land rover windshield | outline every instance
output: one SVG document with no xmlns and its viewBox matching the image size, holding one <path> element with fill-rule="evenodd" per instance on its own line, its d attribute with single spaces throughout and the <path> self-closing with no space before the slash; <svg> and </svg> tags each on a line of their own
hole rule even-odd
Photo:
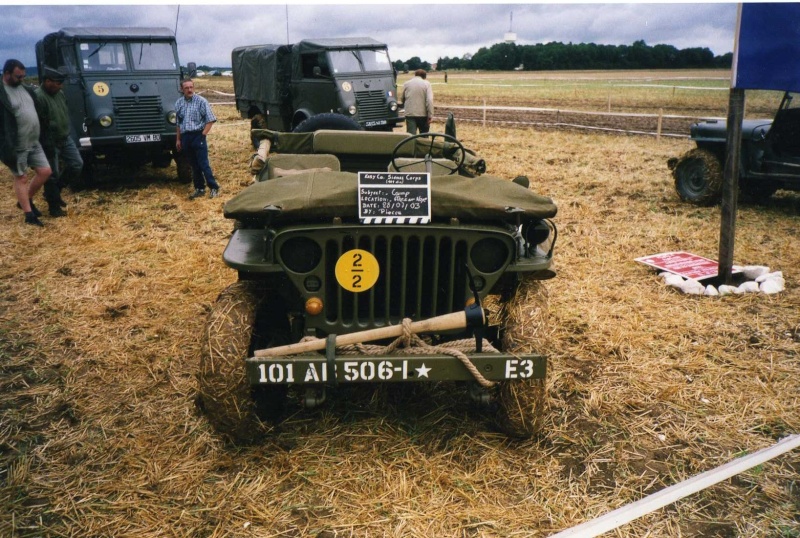
<svg viewBox="0 0 800 538">
<path fill-rule="evenodd" d="M 174 71 L 177 67 L 174 50 L 171 43 L 163 42 L 130 42 L 130 64 L 125 52 L 126 43 L 122 42 L 102 41 L 93 41 L 89 42 L 81 42 L 79 46 L 83 71 L 106 71 L 153 70 Z"/>
<path fill-rule="evenodd" d="M 382 71 L 391 71 L 391 64 L 386 49 L 361 49 L 363 50 L 330 51 L 329 54 L 333 72 L 337 74 Z"/>
</svg>

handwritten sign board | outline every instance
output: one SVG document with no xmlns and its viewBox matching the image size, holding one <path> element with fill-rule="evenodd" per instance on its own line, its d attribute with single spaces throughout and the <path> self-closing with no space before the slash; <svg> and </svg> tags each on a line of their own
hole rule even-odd
<svg viewBox="0 0 800 538">
<path fill-rule="evenodd" d="M 699 280 L 718 276 L 718 262 L 707 258 L 683 251 L 662 253 L 634 259 L 636 261 L 655 268 L 677 274 L 684 277 Z M 736 273 L 740 271 L 733 271 Z"/>
<path fill-rule="evenodd" d="M 410 172 L 359 172 L 358 177 L 359 186 L 358 191 L 359 218 L 363 224 L 425 224 L 431 221 L 431 212 L 430 175 L 426 173 Z"/>
</svg>

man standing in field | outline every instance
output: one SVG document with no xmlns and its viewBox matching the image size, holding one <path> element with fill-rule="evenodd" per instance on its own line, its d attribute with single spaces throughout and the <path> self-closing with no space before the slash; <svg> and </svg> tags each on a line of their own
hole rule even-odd
<svg viewBox="0 0 800 538">
<path fill-rule="evenodd" d="M 210 187 L 210 198 L 218 196 L 219 186 L 215 180 L 209 162 L 206 137 L 216 119 L 210 105 L 206 99 L 194 93 L 194 82 L 190 79 L 182 80 L 181 87 L 184 96 L 178 99 L 175 105 L 177 116 L 177 128 L 176 151 L 186 151 L 193 170 L 193 178 L 195 190 L 189 199 L 194 199 L 204 196 L 206 184 Z"/>
<path fill-rule="evenodd" d="M 415 76 L 404 83 L 402 95 L 403 104 L 405 111 L 406 126 L 407 132 L 413 135 L 418 133 L 427 133 L 429 131 L 434 109 L 432 89 L 430 83 L 426 80 L 427 74 L 424 69 L 419 69 L 414 72 Z"/>
<path fill-rule="evenodd" d="M 66 215 L 63 208 L 67 206 L 61 196 L 61 190 L 69 178 L 73 178 L 80 174 L 83 166 L 83 160 L 70 134 L 70 125 L 67 101 L 62 91 L 62 86 L 66 77 L 63 73 L 45 66 L 43 85 L 34 91 L 40 107 L 40 116 L 42 133 L 41 142 L 53 173 L 44 186 L 44 194 L 49 206 L 49 212 L 52 217 L 60 217 Z M 59 169 L 61 160 L 64 164 L 64 170 Z"/>
<path fill-rule="evenodd" d="M 25 66 L 18 60 L 10 59 L 5 62 L 0 90 L 0 113 L 2 124 L 0 132 L 0 150 L 2 161 L 11 171 L 14 177 L 14 189 L 20 209 L 25 213 L 25 223 L 38 226 L 44 226 L 38 218 L 41 214 L 32 202 L 33 197 L 51 175 L 51 170 L 39 140 L 40 126 L 33 89 L 22 84 L 26 74 Z M 29 167 L 34 169 L 35 178 L 28 184 L 27 173 Z"/>
</svg>

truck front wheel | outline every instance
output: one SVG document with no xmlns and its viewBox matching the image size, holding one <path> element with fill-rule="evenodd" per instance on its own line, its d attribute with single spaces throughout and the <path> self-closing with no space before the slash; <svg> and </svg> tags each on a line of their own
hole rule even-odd
<svg viewBox="0 0 800 538">
<path fill-rule="evenodd" d="M 258 317 L 261 304 L 267 306 L 266 293 L 259 283 L 250 281 L 239 281 L 227 287 L 219 296 L 211 309 L 202 343 L 198 380 L 199 394 L 198 403 L 215 429 L 234 443 L 245 444 L 257 441 L 267 433 L 270 427 L 258 418 L 263 411 L 275 412 L 285 399 L 285 387 L 279 386 L 253 390 L 247 381 L 244 361 L 257 349 L 268 346 L 268 340 L 275 334 L 288 335 L 288 323 L 270 323 L 272 316 Z M 274 312 L 280 309 L 270 305 L 269 311 Z"/>
<path fill-rule="evenodd" d="M 534 344 L 540 349 L 546 346 L 548 341 L 546 337 L 548 311 L 547 291 L 541 280 L 525 279 L 509 297 L 502 298 L 500 317 L 505 327 L 502 342 L 503 352 L 520 352 Z M 528 438 L 541 430 L 545 406 L 545 378 L 529 379 L 508 380 L 500 382 L 495 398 L 495 421 L 499 429 L 511 438 Z"/>
<path fill-rule="evenodd" d="M 721 197 L 723 177 L 722 167 L 718 158 L 711 152 L 704 149 L 697 148 L 688 152 L 678 160 L 673 169 L 676 191 L 682 200 L 698 205 L 707 206 L 717 203 Z"/>
</svg>

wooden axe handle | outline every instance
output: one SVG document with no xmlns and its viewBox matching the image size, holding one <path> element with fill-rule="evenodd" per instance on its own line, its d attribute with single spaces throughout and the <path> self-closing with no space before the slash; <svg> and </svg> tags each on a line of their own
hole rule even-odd
<svg viewBox="0 0 800 538">
<path fill-rule="evenodd" d="M 438 332 L 466 327 L 467 323 L 466 314 L 464 310 L 411 323 L 410 328 L 412 333 Z M 403 332 L 403 325 L 391 325 L 389 326 L 337 336 L 335 341 L 337 347 L 381 339 L 401 336 Z M 254 351 L 254 357 L 261 358 L 291 355 L 320 350 L 326 348 L 326 338 Z"/>
</svg>

